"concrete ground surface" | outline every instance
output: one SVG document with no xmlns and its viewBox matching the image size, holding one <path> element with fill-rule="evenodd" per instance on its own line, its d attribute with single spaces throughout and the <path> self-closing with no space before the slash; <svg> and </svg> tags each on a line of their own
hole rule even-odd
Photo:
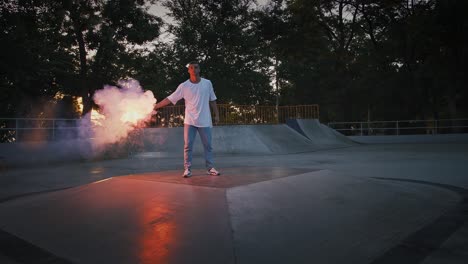
<svg viewBox="0 0 468 264">
<path fill-rule="evenodd" d="M 189 179 L 182 179 L 181 157 L 156 157 L 152 155 L 141 155 L 128 158 L 91 162 L 81 162 L 10 169 L 0 172 L 0 263 L 425 263 L 468 263 L 468 143 L 435 143 L 431 144 L 383 144 L 363 145 L 293 154 L 216 155 L 216 166 L 223 174 L 219 176 L 207 176 L 203 168 L 204 162 L 199 156 L 194 159 L 194 176 Z"/>
</svg>

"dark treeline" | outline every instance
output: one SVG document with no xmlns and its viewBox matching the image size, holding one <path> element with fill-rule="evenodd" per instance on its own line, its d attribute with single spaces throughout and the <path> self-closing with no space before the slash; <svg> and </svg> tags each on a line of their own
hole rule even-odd
<svg viewBox="0 0 468 264">
<path fill-rule="evenodd" d="M 72 96 L 84 97 L 84 113 L 93 107 L 92 93 L 106 84 L 114 84 L 119 78 L 134 78 L 140 81 L 143 87 L 153 91 L 158 100 L 163 99 L 187 78 L 185 65 L 188 61 L 197 60 L 201 62 L 203 76 L 212 80 L 220 103 L 280 105 L 320 104 L 322 121 L 385 120 L 406 119 L 459 118 L 468 117 L 468 15 L 468 0 L 271 0 L 265 5 L 257 5 L 255 0 L 162 0 L 158 1 L 130 0 L 63 0 L 59 1 L 35 0 L 9 0 L 0 2 L 0 117 L 48 116 L 61 117 L 74 117 Z M 157 1 L 167 9 L 171 23 L 164 23 L 162 19 L 149 13 L 147 7 Z"/>
</svg>

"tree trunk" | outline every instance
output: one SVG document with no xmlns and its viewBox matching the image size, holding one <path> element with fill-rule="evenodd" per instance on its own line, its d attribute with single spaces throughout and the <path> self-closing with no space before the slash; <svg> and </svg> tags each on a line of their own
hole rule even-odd
<svg viewBox="0 0 468 264">
<path fill-rule="evenodd" d="M 79 76 L 80 76 L 79 86 L 83 104 L 83 109 L 82 116 L 84 116 L 92 110 L 92 96 L 87 79 L 87 74 L 88 70 L 87 63 L 87 53 L 83 34 L 82 29 L 82 22 L 80 18 L 79 6 L 73 5 L 70 11 L 70 15 L 73 22 L 76 40 L 78 43 L 79 50 L 80 72 Z"/>
</svg>

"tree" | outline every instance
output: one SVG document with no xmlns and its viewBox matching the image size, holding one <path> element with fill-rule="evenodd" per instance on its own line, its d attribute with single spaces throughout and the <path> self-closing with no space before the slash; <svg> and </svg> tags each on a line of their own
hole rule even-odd
<svg viewBox="0 0 468 264">
<path fill-rule="evenodd" d="M 159 0 L 167 8 L 174 23 L 166 25 L 170 40 L 158 38 L 162 20 L 149 14 L 146 6 L 154 1 L 132 0 L 64 0 L 58 1 L 27 0 L 23 1 L 4 1 L 0 3 L 0 89 L 0 115 L 27 115 L 35 110 L 34 105 L 43 105 L 59 93 L 84 97 L 85 113 L 91 109 L 93 91 L 126 76 L 139 79 L 144 87 L 153 90 L 158 98 L 166 97 L 178 84 L 186 79 L 186 62 L 198 59 L 202 65 L 202 74 L 213 81 L 220 102 L 243 104 L 266 104 L 287 105 L 319 103 L 323 120 L 407 119 L 457 118 L 468 114 L 467 68 L 468 20 L 464 13 L 468 3 L 462 0 L 331 0 L 271 0 L 261 10 L 255 9 L 255 0 Z"/>
<path fill-rule="evenodd" d="M 448 117 L 453 119 L 462 117 L 459 111 L 460 107 L 465 116 L 468 112 L 468 93 L 466 88 L 468 84 L 468 69 L 467 65 L 468 55 L 468 19 L 465 14 L 468 9 L 468 5 L 467 1 L 453 0 L 447 1 L 436 1 L 434 13 L 435 21 L 438 26 L 434 28 L 436 31 L 435 38 L 438 42 L 436 48 L 432 51 L 434 67 L 434 76 L 436 79 L 437 89 L 445 92 L 441 93 L 448 104 Z M 457 121 L 453 123 L 457 126 Z"/>
<path fill-rule="evenodd" d="M 32 103 L 42 97 L 50 99 L 59 91 L 66 94 L 83 97 L 84 115 L 92 108 L 92 94 L 105 83 L 111 83 L 132 74 L 131 63 L 138 55 L 134 46 L 144 44 L 158 37 L 162 20 L 148 13 L 147 1 L 137 0 L 118 0 L 114 1 L 94 0 L 79 1 L 75 0 L 49 1 L 38 0 L 36 1 L 3 1 L 0 5 L 0 22 L 2 27 L 0 38 L 2 47 L 1 82 L 5 104 L 1 110 L 6 115 L 18 114 L 22 116 L 33 112 Z"/>
<path fill-rule="evenodd" d="M 356 35 L 360 33 L 358 25 L 358 3 L 354 1 L 312 1 L 297 0 L 284 2 L 276 1 L 271 8 L 263 13 L 271 20 L 279 22 L 287 28 L 278 32 L 283 36 L 275 36 L 276 52 L 280 57 L 279 70 L 283 79 L 282 96 L 282 104 L 294 104 L 317 103 L 321 104 L 322 113 L 325 113 L 325 118 L 334 117 L 338 114 L 344 114 L 353 113 L 348 109 L 352 103 L 350 95 L 350 85 L 352 78 L 350 69 L 353 61 L 353 52 Z M 280 18 L 275 12 L 282 8 L 283 13 Z M 268 19 L 264 19 L 264 27 L 268 28 L 269 24 Z"/>
<path fill-rule="evenodd" d="M 70 76 L 73 71 L 73 58 L 67 51 L 68 41 L 59 31 L 60 17 L 59 5 L 55 2 L 45 1 L 3 1 L 0 5 L 0 19 L 1 27 L 0 34 L 1 56 L 0 65 L 1 78 L 0 83 L 1 93 L 0 116 L 27 116 L 43 110 L 38 109 L 49 99 L 53 97 L 63 86 L 57 82 L 58 76 Z"/>
<path fill-rule="evenodd" d="M 171 1 L 162 1 L 163 5 L 167 7 L 170 15 L 176 23 L 169 26 L 169 30 L 174 36 L 173 46 L 176 57 L 178 74 L 186 72 L 185 64 L 192 60 L 199 60 L 202 65 L 202 74 L 212 80 L 220 101 L 225 103 L 252 104 L 266 103 L 272 101 L 272 95 L 268 77 L 265 73 L 262 65 L 259 41 L 254 31 L 251 14 L 251 7 L 254 0 L 236 0 L 232 1 L 218 0 L 175 0 Z"/>
<path fill-rule="evenodd" d="M 124 74 L 128 73 L 128 69 L 125 69 L 128 61 L 132 59 L 131 55 L 128 51 L 129 46 L 135 44 L 140 45 L 155 39 L 159 34 L 159 29 L 162 23 L 161 19 L 148 13 L 148 8 L 144 6 L 146 1 L 138 0 L 119 0 L 114 1 L 92 0 L 81 1 L 75 0 L 62 0 L 64 15 L 63 31 L 73 38 L 73 43 L 79 47 L 75 52 L 79 60 L 79 90 L 82 97 L 84 106 L 83 115 L 90 111 L 92 106 L 92 96 L 95 90 L 110 81 L 115 81 Z M 89 62 L 88 57 L 90 51 L 95 53 L 94 59 Z"/>
</svg>

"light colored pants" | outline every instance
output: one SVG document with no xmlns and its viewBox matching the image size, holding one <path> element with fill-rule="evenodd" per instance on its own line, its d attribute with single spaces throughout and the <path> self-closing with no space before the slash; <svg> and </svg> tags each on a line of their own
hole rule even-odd
<svg viewBox="0 0 468 264">
<path fill-rule="evenodd" d="M 190 125 L 184 124 L 184 165 L 185 169 L 190 169 L 192 164 L 192 153 L 197 131 L 198 131 L 201 140 L 204 148 L 204 155 L 206 168 L 209 169 L 213 168 L 213 158 L 211 142 L 212 138 L 212 127 L 197 127 Z"/>
</svg>

